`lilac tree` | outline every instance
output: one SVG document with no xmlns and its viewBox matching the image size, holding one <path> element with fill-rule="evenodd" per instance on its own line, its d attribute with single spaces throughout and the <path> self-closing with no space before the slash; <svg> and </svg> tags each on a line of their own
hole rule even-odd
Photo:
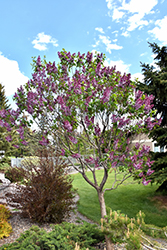
<svg viewBox="0 0 167 250">
<path fill-rule="evenodd" d="M 60 62 L 56 67 L 55 63 L 47 62 L 39 57 L 34 61 L 32 79 L 18 89 L 14 96 L 14 99 L 18 107 L 16 111 L 11 110 L 7 111 L 1 111 L 1 117 L 6 117 L 9 121 L 2 125 L 8 127 L 15 126 L 20 136 L 20 143 L 27 144 L 24 138 L 24 128 L 35 123 L 39 130 L 42 131 L 39 143 L 45 147 L 49 144 L 53 145 L 61 151 L 62 156 L 66 157 L 70 163 L 97 192 L 101 211 L 102 218 L 106 215 L 106 210 L 104 196 L 105 191 L 114 190 L 134 174 L 138 174 L 142 179 L 144 186 L 150 182 L 144 178 L 152 173 L 151 166 L 152 163 L 148 157 L 149 147 L 137 143 L 133 148 L 131 144 L 131 135 L 143 133 L 147 134 L 153 127 L 158 125 L 160 121 L 153 119 L 152 103 L 153 95 L 148 96 L 140 91 L 136 91 L 136 83 L 131 81 L 130 74 L 126 74 L 122 75 L 115 67 L 104 67 L 105 57 L 101 54 L 93 54 L 89 52 L 86 54 L 72 54 L 64 50 L 58 53 Z M 104 187 L 111 170 L 114 174 L 115 178 L 109 189 Z M 97 182 L 96 171 L 100 168 L 104 169 L 100 183 Z M 88 178 L 87 174 L 87 170 L 91 171 L 93 179 Z M 107 249 L 112 249 L 109 241 L 106 237 L 107 245 Z M 148 166 L 147 172 L 141 172 L 144 165 Z M 74 157 L 79 164 L 79 167 L 72 162 Z M 89 154 L 89 149 L 92 149 L 91 154 Z"/>
</svg>

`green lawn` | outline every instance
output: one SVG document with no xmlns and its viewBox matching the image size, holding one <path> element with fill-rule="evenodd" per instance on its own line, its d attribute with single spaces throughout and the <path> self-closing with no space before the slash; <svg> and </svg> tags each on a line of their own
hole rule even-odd
<svg viewBox="0 0 167 250">
<path fill-rule="evenodd" d="M 113 210 L 121 210 L 121 212 L 126 214 L 130 217 L 135 217 L 140 210 L 145 213 L 146 216 L 144 221 L 148 224 L 152 224 L 161 227 L 167 226 L 167 209 L 163 209 L 159 207 L 157 203 L 149 199 L 155 196 L 155 191 L 158 186 L 154 185 L 143 186 L 142 184 L 130 184 L 125 186 L 123 185 L 119 187 L 115 190 L 110 191 L 106 191 L 105 196 L 106 206 L 111 208 Z M 73 175 L 74 180 L 73 183 L 74 188 L 77 188 L 80 198 L 78 208 L 79 212 L 85 215 L 89 218 L 96 222 L 100 222 L 100 208 L 97 195 L 96 190 L 89 185 L 83 178 L 81 174 L 77 174 Z M 106 187 L 110 187 L 108 184 L 112 182 L 113 178 L 112 173 L 109 177 L 107 184 L 106 182 Z M 98 180 L 100 180 L 102 175 L 102 169 L 97 171 Z M 86 173 L 91 176 L 90 172 Z"/>
</svg>

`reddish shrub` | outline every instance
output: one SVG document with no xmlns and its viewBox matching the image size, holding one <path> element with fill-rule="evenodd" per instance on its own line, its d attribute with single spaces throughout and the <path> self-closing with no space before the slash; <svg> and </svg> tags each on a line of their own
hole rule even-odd
<svg viewBox="0 0 167 250">
<path fill-rule="evenodd" d="M 54 222 L 61 223 L 66 216 L 68 216 L 73 204 L 74 204 L 72 190 L 72 179 L 66 174 L 67 164 L 58 153 L 56 153 L 51 149 L 44 149 L 39 152 L 39 165 L 37 166 L 30 162 L 29 162 L 23 166 L 23 170 L 18 170 L 25 181 L 25 185 L 16 185 L 16 191 L 12 194 L 8 193 L 7 196 L 8 202 L 17 202 L 19 208 L 21 205 L 22 215 L 27 216 L 33 220 L 39 222 Z"/>
</svg>

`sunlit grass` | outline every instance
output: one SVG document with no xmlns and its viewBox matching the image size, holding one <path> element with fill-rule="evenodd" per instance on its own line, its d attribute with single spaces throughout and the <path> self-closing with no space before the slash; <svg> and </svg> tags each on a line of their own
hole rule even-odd
<svg viewBox="0 0 167 250">
<path fill-rule="evenodd" d="M 111 208 L 113 210 L 121 210 L 121 212 L 126 214 L 130 217 L 135 217 L 140 210 L 145 213 L 146 217 L 145 216 L 145 221 L 147 224 L 151 224 L 162 227 L 167 226 L 167 209 L 162 209 L 158 206 L 156 202 L 150 199 L 155 196 L 155 190 L 159 187 L 156 185 L 151 185 L 145 186 L 135 183 L 137 184 L 131 184 L 124 186 L 125 185 L 120 186 L 115 190 L 110 191 L 106 191 L 105 196 L 106 206 Z M 96 190 L 87 183 L 83 178 L 81 174 L 75 174 L 73 184 L 74 188 L 77 188 L 80 198 L 78 208 L 79 212 L 85 215 L 89 218 L 96 222 L 99 222 L 101 217 L 100 214 L 100 208 L 97 194 Z M 107 182 L 105 187 L 110 187 L 113 180 L 113 174 L 111 174 Z M 97 177 L 100 182 L 103 172 L 102 170 L 97 170 Z M 87 175 L 92 178 L 90 172 L 88 172 Z"/>
</svg>

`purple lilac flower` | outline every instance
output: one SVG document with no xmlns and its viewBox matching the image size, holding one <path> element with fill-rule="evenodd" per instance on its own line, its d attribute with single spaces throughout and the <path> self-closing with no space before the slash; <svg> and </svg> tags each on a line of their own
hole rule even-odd
<svg viewBox="0 0 167 250">
<path fill-rule="evenodd" d="M 9 142 L 13 141 L 12 140 L 12 139 L 11 135 L 8 136 L 4 138 Z"/>
<path fill-rule="evenodd" d="M 104 92 L 103 95 L 103 97 L 101 99 L 103 102 L 104 103 L 108 102 L 110 98 L 111 90 L 111 88 L 107 87 Z"/>
<path fill-rule="evenodd" d="M 75 144 L 77 144 L 78 140 L 77 142 L 77 139 L 71 136 L 69 136 L 70 141 Z"/>
<path fill-rule="evenodd" d="M 153 170 L 152 170 L 149 168 L 146 174 L 148 176 L 149 176 L 155 171 Z"/>
<path fill-rule="evenodd" d="M 27 143 L 24 139 L 23 141 L 21 141 L 22 144 L 26 146 L 28 145 L 28 141 Z"/>
<path fill-rule="evenodd" d="M 146 186 L 147 185 L 152 181 L 150 180 L 146 181 L 145 177 L 144 179 L 143 177 L 142 184 Z"/>
<path fill-rule="evenodd" d="M 135 144 L 135 148 L 138 149 L 140 148 L 140 144 L 138 142 Z"/>
<path fill-rule="evenodd" d="M 39 141 L 40 144 L 44 146 L 47 146 L 49 142 L 49 140 L 43 136 L 41 141 Z"/>
<path fill-rule="evenodd" d="M 0 109 L 0 116 L 3 118 L 5 118 L 6 114 L 6 111 L 2 109 L 1 111 Z"/>
<path fill-rule="evenodd" d="M 37 66 L 41 67 L 39 66 L 43 65 L 41 63 L 41 59 L 39 55 L 36 62 Z"/>
<path fill-rule="evenodd" d="M 84 160 L 88 163 L 90 163 L 94 164 L 95 162 L 95 160 L 91 157 L 87 158 Z"/>
<path fill-rule="evenodd" d="M 4 126 L 4 122 L 0 119 L 0 126 L 3 127 Z"/>
<path fill-rule="evenodd" d="M 99 124 L 97 124 L 95 128 L 95 134 L 98 136 L 102 135 L 101 134 L 101 130 L 99 126 Z"/>
<path fill-rule="evenodd" d="M 141 177 L 145 176 L 144 175 L 143 172 L 140 172 L 138 176 Z"/>
<path fill-rule="evenodd" d="M 133 165 L 136 170 L 138 170 L 142 168 L 142 162 L 136 164 L 135 162 Z"/>
<path fill-rule="evenodd" d="M 117 161 L 113 162 L 112 163 L 112 167 L 115 167 L 117 165 Z"/>
<path fill-rule="evenodd" d="M 60 155 L 64 156 L 65 154 L 65 150 L 63 149 L 61 149 L 61 151 Z"/>
<path fill-rule="evenodd" d="M 65 121 L 64 122 L 64 127 L 68 132 L 72 131 L 72 127 L 68 120 L 67 120 Z"/>
<path fill-rule="evenodd" d="M 81 155 L 77 153 L 73 154 L 70 156 L 77 159 L 81 157 Z"/>
</svg>

